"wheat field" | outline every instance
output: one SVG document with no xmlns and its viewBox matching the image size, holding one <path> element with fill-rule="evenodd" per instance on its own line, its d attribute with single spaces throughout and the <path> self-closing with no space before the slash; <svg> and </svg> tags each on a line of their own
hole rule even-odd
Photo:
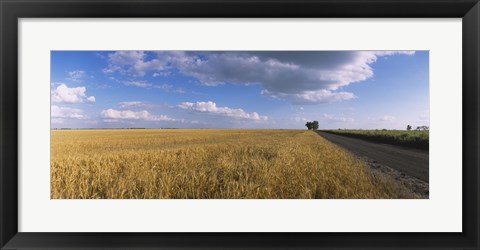
<svg viewBox="0 0 480 250">
<path fill-rule="evenodd" d="M 230 130 L 172 129 L 140 130 L 51 130 L 51 199 L 303 199 L 346 198 L 350 199 L 373 198 L 417 198 L 387 177 L 372 173 L 365 164 L 342 149 L 327 141 L 314 132 L 301 130 Z"/>
</svg>

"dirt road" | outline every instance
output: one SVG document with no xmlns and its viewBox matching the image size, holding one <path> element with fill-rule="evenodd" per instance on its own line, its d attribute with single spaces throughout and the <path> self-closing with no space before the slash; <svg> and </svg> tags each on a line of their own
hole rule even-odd
<svg viewBox="0 0 480 250">
<path fill-rule="evenodd" d="M 378 163 L 383 164 L 417 178 L 428 183 L 429 179 L 429 156 L 428 151 L 424 150 L 413 149 L 386 144 L 371 142 L 359 139 L 322 132 L 316 132 L 326 139 L 336 144 L 361 157 L 367 157 L 378 162 Z"/>
</svg>

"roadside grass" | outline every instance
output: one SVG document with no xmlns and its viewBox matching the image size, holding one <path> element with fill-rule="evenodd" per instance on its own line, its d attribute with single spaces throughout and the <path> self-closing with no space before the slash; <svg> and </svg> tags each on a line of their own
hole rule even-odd
<svg viewBox="0 0 480 250">
<path fill-rule="evenodd" d="M 365 199 L 418 198 L 402 187 L 398 186 L 394 180 L 371 172 L 365 164 L 342 149 L 322 138 L 312 131 L 291 130 L 187 130 L 87 130 L 51 131 L 51 199 L 58 199 L 245 199 Z"/>
<path fill-rule="evenodd" d="M 390 144 L 403 146 L 421 149 L 428 150 L 429 148 L 429 131 L 413 131 L 391 130 L 348 130 L 341 129 L 337 130 L 321 130 L 321 131 L 329 133 L 347 136 L 357 138 L 373 141 Z"/>
</svg>

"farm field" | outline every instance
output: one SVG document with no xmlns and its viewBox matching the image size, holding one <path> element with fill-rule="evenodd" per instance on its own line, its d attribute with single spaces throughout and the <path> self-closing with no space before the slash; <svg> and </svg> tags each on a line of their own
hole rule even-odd
<svg viewBox="0 0 480 250">
<path fill-rule="evenodd" d="M 343 130 L 321 130 L 324 132 L 347 136 L 357 138 L 378 142 L 396 145 L 409 147 L 428 150 L 429 148 L 429 131 L 413 131 L 391 130 Z"/>
<path fill-rule="evenodd" d="M 297 130 L 217 130 L 211 129 L 118 130 L 51 130 L 51 199 L 241 199 L 324 199 L 345 198 L 352 199 L 375 198 L 417 198 L 394 181 L 390 177 L 371 172 L 365 164 L 344 150 L 329 142 L 313 131 Z"/>
</svg>

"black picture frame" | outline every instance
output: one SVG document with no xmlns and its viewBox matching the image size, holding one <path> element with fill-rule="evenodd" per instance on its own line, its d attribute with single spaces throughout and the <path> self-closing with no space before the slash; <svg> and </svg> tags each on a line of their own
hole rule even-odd
<svg viewBox="0 0 480 250">
<path fill-rule="evenodd" d="M 292 0 L 125 0 L 112 1 L 100 0 L 0 0 L 1 31 L 0 48 L 0 73 L 1 77 L 0 90 L 0 136 L 1 140 L 0 161 L 0 249 L 209 249 L 334 249 L 342 248 L 365 249 L 375 248 L 380 249 L 479 249 L 479 169 L 478 165 L 479 143 L 479 115 L 480 5 L 478 0 Z M 167 17 L 185 18 L 194 17 L 232 17 L 253 18 L 294 17 L 325 18 L 329 17 L 342 18 L 357 17 L 380 18 L 462 18 L 463 60 L 462 100 L 463 110 L 463 160 L 462 164 L 463 174 L 463 228 L 462 233 L 198 233 L 22 233 L 18 231 L 18 91 L 18 18 L 70 18 L 134 18 Z"/>
</svg>

